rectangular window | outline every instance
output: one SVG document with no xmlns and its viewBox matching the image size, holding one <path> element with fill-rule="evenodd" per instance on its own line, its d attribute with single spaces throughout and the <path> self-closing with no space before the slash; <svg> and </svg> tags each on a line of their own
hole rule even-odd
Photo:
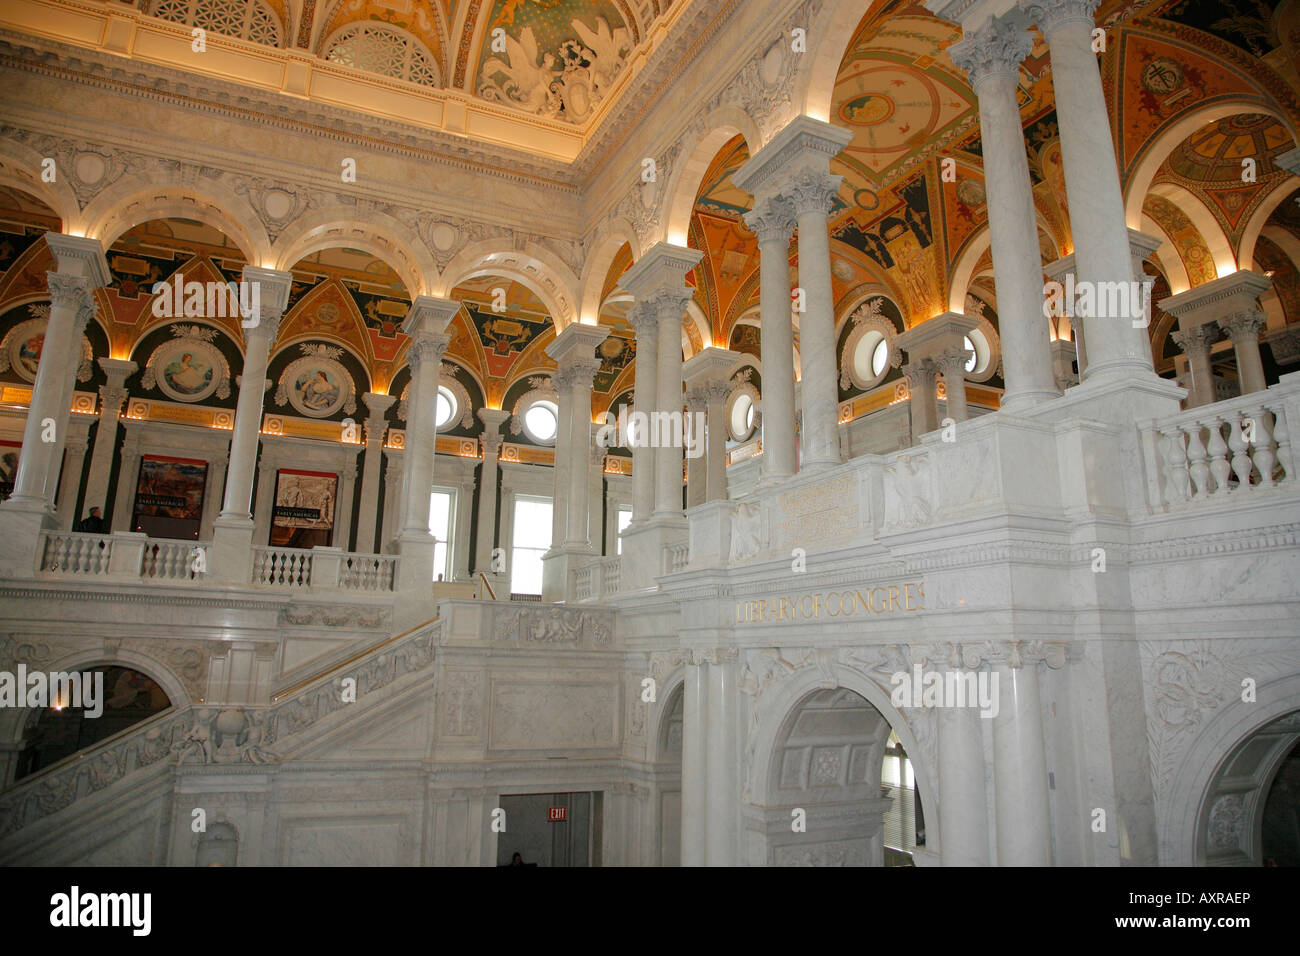
<svg viewBox="0 0 1300 956">
<path fill-rule="evenodd" d="M 512 540 L 511 569 L 511 592 L 518 594 L 542 594 L 542 556 L 551 546 L 553 500 L 546 498 L 520 496 L 515 498 Z"/>
<path fill-rule="evenodd" d="M 616 554 L 622 555 L 622 533 L 632 520 L 632 508 L 619 508 L 617 515 L 617 529 Z"/>
<path fill-rule="evenodd" d="M 450 544 L 450 532 L 453 525 L 455 500 L 455 489 L 444 489 L 431 492 L 429 529 L 436 541 L 434 559 L 433 578 L 436 582 L 441 577 L 445 581 L 452 580 L 452 556 Z"/>
</svg>

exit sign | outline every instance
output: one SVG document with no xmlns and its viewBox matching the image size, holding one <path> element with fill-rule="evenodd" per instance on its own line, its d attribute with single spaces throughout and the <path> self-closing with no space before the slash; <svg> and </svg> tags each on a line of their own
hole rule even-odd
<svg viewBox="0 0 1300 956">
<path fill-rule="evenodd" d="M 552 807 L 548 808 L 548 821 L 553 822 L 565 822 L 567 819 L 567 807 Z"/>
</svg>

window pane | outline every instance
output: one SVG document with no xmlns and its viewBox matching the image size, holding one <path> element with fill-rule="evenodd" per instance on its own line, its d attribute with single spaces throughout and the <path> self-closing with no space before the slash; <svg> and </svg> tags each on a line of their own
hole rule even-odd
<svg viewBox="0 0 1300 956">
<path fill-rule="evenodd" d="M 888 345 L 883 339 L 877 343 L 873 352 L 871 363 L 873 376 L 879 376 L 885 368 L 888 360 Z"/>
<path fill-rule="evenodd" d="M 436 399 L 436 427 L 441 428 L 452 418 L 455 411 L 455 402 L 450 392 L 444 388 L 440 388 Z"/>
<path fill-rule="evenodd" d="M 972 356 L 967 362 L 965 366 L 965 371 L 970 372 L 974 370 L 979 360 L 979 352 L 968 335 L 963 341 L 963 348 L 971 352 Z"/>
<path fill-rule="evenodd" d="M 557 417 L 555 412 L 549 404 L 544 402 L 536 402 L 526 412 L 524 418 L 528 429 L 535 438 L 542 441 L 550 441 L 555 437 L 557 430 Z"/>
<path fill-rule="evenodd" d="M 545 551 L 540 549 L 516 548 L 512 552 L 510 592 L 520 594 L 542 594 L 542 576 L 543 570 L 541 558 Z"/>
<path fill-rule="evenodd" d="M 443 575 L 444 582 L 451 580 L 449 539 L 453 493 L 444 491 L 431 492 L 429 529 L 436 541 L 434 559 L 433 580 L 437 581 L 439 574 Z"/>
<path fill-rule="evenodd" d="M 521 547 L 545 550 L 551 546 L 552 518 L 552 503 L 549 499 L 517 498 L 515 502 L 512 545 L 517 548 Z"/>
<path fill-rule="evenodd" d="M 621 534 L 630 523 L 632 519 L 632 513 L 631 509 L 619 509 L 617 516 L 617 531 L 620 537 L 616 541 L 617 548 L 616 553 L 621 555 L 622 551 L 622 543 Z"/>
</svg>

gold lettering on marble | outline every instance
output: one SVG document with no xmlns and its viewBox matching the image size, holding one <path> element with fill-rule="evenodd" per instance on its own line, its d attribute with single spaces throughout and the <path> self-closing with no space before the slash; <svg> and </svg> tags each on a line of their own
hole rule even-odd
<svg viewBox="0 0 1300 956">
<path fill-rule="evenodd" d="M 907 582 L 900 585 L 890 585 L 867 590 L 857 589 L 775 596 L 771 598 L 737 601 L 735 624 L 746 624 L 770 622 L 819 620 L 825 611 L 825 617 L 853 616 L 859 613 L 885 615 L 923 611 L 924 590 L 921 582 Z"/>
</svg>

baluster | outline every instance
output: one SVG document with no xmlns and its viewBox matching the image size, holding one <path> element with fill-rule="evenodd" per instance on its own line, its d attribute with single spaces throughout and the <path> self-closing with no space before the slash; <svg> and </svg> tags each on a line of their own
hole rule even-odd
<svg viewBox="0 0 1300 956">
<path fill-rule="evenodd" d="M 1295 472 L 1291 445 L 1289 439 L 1289 429 L 1284 406 L 1280 405 L 1276 408 L 1273 430 L 1273 436 L 1275 440 L 1277 458 L 1283 469 L 1283 481 L 1294 480 Z"/>
<path fill-rule="evenodd" d="M 1261 405 L 1252 410 L 1255 423 L 1255 437 L 1253 457 L 1254 464 L 1260 474 L 1260 483 L 1264 488 L 1272 487 L 1274 483 L 1273 472 L 1277 460 L 1274 450 L 1274 444 L 1272 431 L 1271 414 L 1268 409 Z"/>
<path fill-rule="evenodd" d="M 1242 416 L 1237 412 L 1232 412 L 1229 417 L 1230 432 L 1228 441 L 1228 445 L 1232 452 L 1231 467 L 1238 481 L 1237 492 L 1245 492 L 1250 490 L 1252 462 L 1250 456 L 1246 453 L 1248 445 L 1243 430 Z"/>
<path fill-rule="evenodd" d="M 1193 499 L 1202 499 L 1208 496 L 1209 468 L 1206 462 L 1206 449 L 1201 438 L 1202 425 L 1197 421 L 1183 427 L 1188 437 L 1187 455 L 1189 462 L 1189 473 L 1194 488 Z"/>
<path fill-rule="evenodd" d="M 1183 503 L 1190 497 L 1190 482 L 1186 449 L 1186 438 L 1181 430 L 1176 429 L 1162 434 L 1166 443 L 1166 496 L 1169 503 Z"/>
<path fill-rule="evenodd" d="M 1222 430 L 1224 420 L 1221 416 L 1217 416 L 1209 423 L 1210 439 L 1206 449 L 1210 459 L 1209 468 L 1215 483 L 1213 494 L 1217 496 L 1228 493 L 1228 478 L 1231 473 L 1231 469 L 1227 459 L 1228 447 L 1223 437 Z"/>
</svg>

